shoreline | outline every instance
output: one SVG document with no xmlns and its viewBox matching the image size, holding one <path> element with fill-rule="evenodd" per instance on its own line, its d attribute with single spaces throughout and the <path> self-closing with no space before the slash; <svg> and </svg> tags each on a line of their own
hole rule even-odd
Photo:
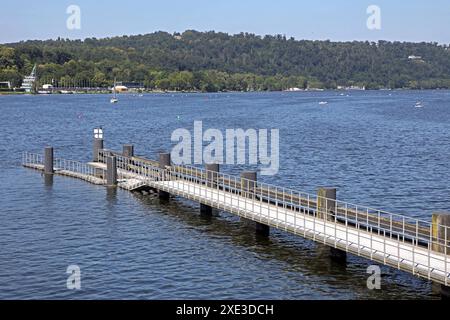
<svg viewBox="0 0 450 320">
<path fill-rule="evenodd" d="M 395 89 L 369 89 L 361 90 L 329 89 L 317 89 L 303 90 L 291 91 L 287 90 L 279 91 L 281 90 L 265 91 L 217 91 L 213 92 L 193 91 L 153 91 L 131 92 L 121 93 L 118 95 L 133 96 L 144 94 L 217 94 L 224 93 L 222 94 L 233 93 L 289 93 L 293 94 L 298 93 L 323 92 L 339 92 L 343 93 L 358 92 L 384 92 L 407 91 L 446 91 L 450 90 L 445 88 L 423 89 L 401 88 L 397 88 Z M 37 96 L 60 95 L 110 95 L 112 92 L 100 91 L 87 92 L 79 91 L 75 91 L 71 93 L 63 93 L 59 92 L 51 93 L 29 93 L 21 92 L 7 91 L 5 92 L 0 92 L 0 96 Z"/>
</svg>

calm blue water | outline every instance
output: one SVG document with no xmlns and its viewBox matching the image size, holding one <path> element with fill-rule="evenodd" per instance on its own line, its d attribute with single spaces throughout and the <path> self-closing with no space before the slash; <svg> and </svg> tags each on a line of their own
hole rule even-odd
<svg viewBox="0 0 450 320">
<path fill-rule="evenodd" d="M 368 261 L 350 256 L 346 267 L 332 262 L 322 253 L 323 248 L 303 239 L 273 230 L 270 239 L 259 239 L 234 216 L 219 211 L 211 220 L 200 217 L 195 203 L 179 199 L 161 205 L 158 199 L 119 190 L 115 192 L 77 180 L 55 176 L 53 183 L 46 183 L 40 174 L 20 167 L 20 151 L 41 152 L 46 143 L 54 146 L 58 157 L 87 161 L 91 158 L 93 128 L 100 125 L 105 128 L 106 147 L 120 150 L 123 143 L 134 143 L 138 154 L 154 158 L 159 151 L 171 149 L 170 137 L 173 130 L 182 127 L 192 130 L 194 120 L 202 120 L 205 128 L 280 128 L 280 173 L 273 177 L 261 177 L 262 181 L 314 193 L 321 184 L 337 186 L 340 199 L 429 220 L 433 211 L 450 210 L 450 91 L 388 91 L 382 92 L 349 92 L 350 96 L 340 96 L 339 92 L 219 94 L 175 94 L 135 96 L 122 96 L 119 105 L 111 105 L 106 95 L 0 96 L 1 123 L 0 158 L 2 166 L 0 224 L 0 299 L 348 299 L 435 299 L 430 283 L 388 268 L 383 268 L 382 291 L 369 291 L 366 287 Z M 66 268 L 73 263 L 81 267 L 82 290 L 75 292 L 66 289 Z M 225 172 L 237 173 L 246 167 L 224 167 Z M 416 101 L 423 101 L 424 108 L 414 108 Z M 327 106 L 319 106 L 319 101 L 329 101 Z"/>
</svg>

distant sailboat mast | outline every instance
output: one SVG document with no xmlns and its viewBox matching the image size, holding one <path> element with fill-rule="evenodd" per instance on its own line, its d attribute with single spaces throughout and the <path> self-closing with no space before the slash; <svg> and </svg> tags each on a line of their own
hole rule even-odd
<svg viewBox="0 0 450 320">
<path fill-rule="evenodd" d="M 36 91 L 37 72 L 37 68 L 36 64 L 35 64 L 30 75 L 25 77 L 23 80 L 22 84 L 21 89 L 24 89 L 25 92 L 30 93 L 35 93 Z"/>
<path fill-rule="evenodd" d="M 114 79 L 113 92 L 113 98 L 111 98 L 110 102 L 113 103 L 117 103 L 118 101 L 117 95 L 116 92 L 116 79 Z"/>
</svg>

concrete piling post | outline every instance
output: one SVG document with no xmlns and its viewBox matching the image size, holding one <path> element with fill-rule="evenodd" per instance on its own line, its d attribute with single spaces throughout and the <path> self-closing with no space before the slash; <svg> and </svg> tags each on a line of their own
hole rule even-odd
<svg viewBox="0 0 450 320">
<path fill-rule="evenodd" d="M 160 153 L 159 156 L 159 163 L 160 169 L 165 170 L 166 170 L 166 167 L 171 166 L 171 154 L 169 153 Z M 159 195 L 159 199 L 163 200 L 167 200 L 166 201 L 170 199 L 170 195 L 169 193 L 162 190 L 157 191 Z M 163 181 L 167 178 L 165 172 L 166 171 L 162 171 L 161 178 Z"/>
<path fill-rule="evenodd" d="M 128 144 L 124 145 L 123 146 L 123 151 L 122 153 L 124 157 L 126 157 L 130 158 L 134 157 L 134 145 Z"/>
<path fill-rule="evenodd" d="M 255 199 L 256 186 L 257 176 L 257 172 L 251 171 L 241 172 L 241 196 L 248 198 Z M 255 231 L 257 235 L 265 236 L 269 236 L 270 232 L 270 227 L 264 224 L 243 218 L 241 218 L 241 221 L 247 224 L 255 227 Z"/>
<path fill-rule="evenodd" d="M 207 171 L 206 175 L 207 181 L 206 183 L 207 187 L 215 189 L 216 187 L 217 189 L 217 184 L 218 174 L 220 169 L 218 164 L 207 164 L 206 167 L 206 171 Z M 211 206 L 203 204 L 200 204 L 200 211 L 201 215 L 206 216 L 211 216 L 213 210 Z"/>
<path fill-rule="evenodd" d="M 103 129 L 100 127 L 94 129 L 94 133 L 93 150 L 93 162 L 99 162 L 99 151 L 104 149 L 104 140 Z"/>
<path fill-rule="evenodd" d="M 53 147 L 46 147 L 44 153 L 44 173 L 46 174 L 50 174 L 50 175 L 54 173 L 54 151 Z"/>
<path fill-rule="evenodd" d="M 322 187 L 318 189 L 317 198 L 317 217 L 331 222 L 335 222 L 336 205 L 337 193 L 337 189 L 328 187 Z M 346 252 L 336 248 L 330 247 L 330 255 L 331 259 L 342 262 L 346 263 Z"/>
<path fill-rule="evenodd" d="M 432 237 L 433 241 L 432 246 L 432 250 L 441 253 L 446 254 L 450 254 L 450 213 L 442 212 L 440 213 L 434 213 L 432 216 Z"/>
<path fill-rule="evenodd" d="M 450 255 L 450 213 L 446 212 L 437 212 L 432 215 L 432 250 L 445 255 Z M 450 286 L 441 285 L 440 291 L 441 295 L 444 299 L 450 299 Z"/>
<path fill-rule="evenodd" d="M 441 285 L 441 288 L 440 293 L 443 300 L 450 300 L 450 286 Z"/>
<path fill-rule="evenodd" d="M 318 189 L 317 198 L 317 214 L 318 218 L 325 219 L 329 221 L 334 221 L 334 218 L 333 218 L 336 206 L 337 190 L 336 188 L 322 187 Z"/>
<path fill-rule="evenodd" d="M 255 189 L 257 178 L 257 172 L 250 171 L 246 171 L 241 173 L 241 185 L 242 195 L 245 197 L 253 197 Z"/>
<path fill-rule="evenodd" d="M 211 188 L 216 188 L 217 186 L 218 175 L 220 171 L 220 169 L 219 164 L 206 164 L 207 178 L 207 186 Z"/>
<path fill-rule="evenodd" d="M 93 145 L 93 162 L 99 162 L 99 151 L 104 149 L 104 142 L 103 138 L 94 138 Z"/>
<path fill-rule="evenodd" d="M 109 187 L 113 187 L 117 186 L 117 160 L 115 156 L 110 156 L 106 158 L 107 170 L 106 174 L 107 186 Z"/>
</svg>

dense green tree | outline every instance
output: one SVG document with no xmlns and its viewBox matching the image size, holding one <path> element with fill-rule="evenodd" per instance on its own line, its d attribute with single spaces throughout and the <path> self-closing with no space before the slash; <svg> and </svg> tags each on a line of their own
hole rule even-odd
<svg viewBox="0 0 450 320">
<path fill-rule="evenodd" d="M 114 80 L 143 82 L 149 89 L 218 91 L 233 90 L 242 91 L 265 90 L 281 90 L 294 87 L 303 88 L 334 88 L 338 86 L 365 86 L 370 89 L 389 88 L 450 88 L 450 53 L 449 46 L 434 43 L 380 42 L 342 42 L 297 40 L 279 35 L 265 37 L 247 33 L 234 35 L 218 32 L 201 32 L 189 30 L 182 33 L 169 34 L 163 31 L 145 35 L 115 37 L 102 39 L 90 38 L 83 41 L 62 39 L 42 41 L 28 41 L 0 46 L 0 80 L 9 80 L 18 85 L 22 77 L 29 74 L 34 65 L 38 64 L 38 76 L 46 80 L 79 82 L 105 86 L 111 85 Z"/>
</svg>

